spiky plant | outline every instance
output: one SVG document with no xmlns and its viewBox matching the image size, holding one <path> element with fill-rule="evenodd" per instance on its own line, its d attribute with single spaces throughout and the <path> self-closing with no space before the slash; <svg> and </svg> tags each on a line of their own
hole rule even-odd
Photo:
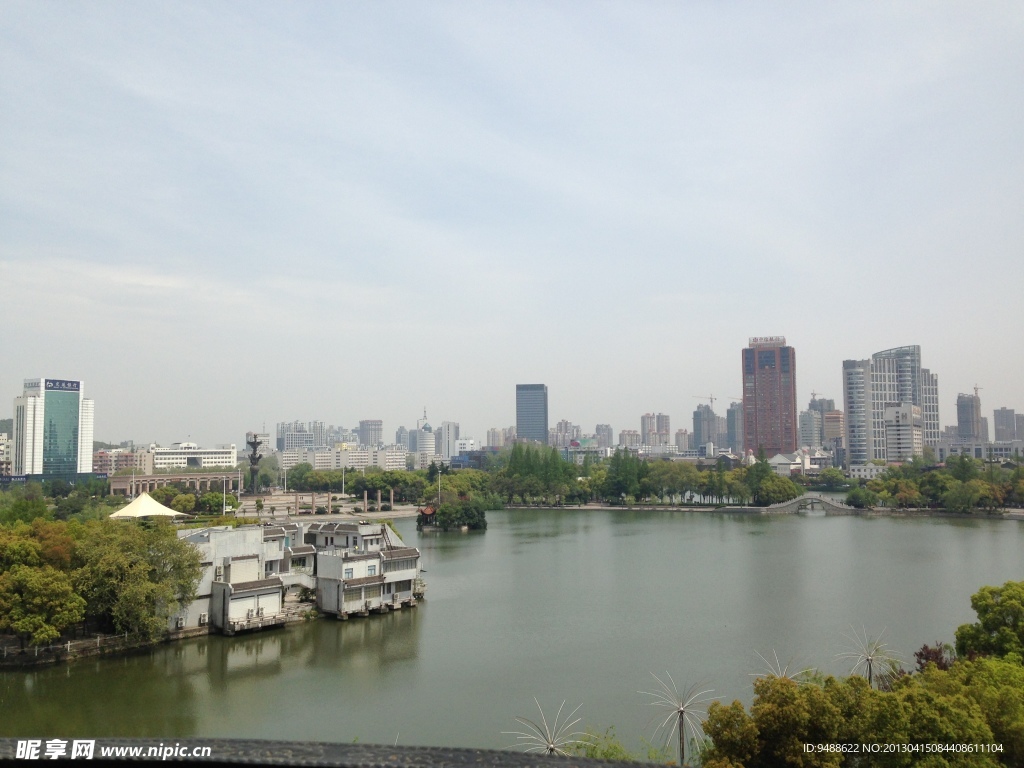
<svg viewBox="0 0 1024 768">
<path fill-rule="evenodd" d="M 784 667 L 781 663 L 777 654 L 773 649 L 771 659 L 767 658 L 759 652 L 755 652 L 764 665 L 765 672 L 750 673 L 750 676 L 757 678 L 768 676 L 773 677 L 790 679 L 798 684 L 803 684 L 807 682 L 807 678 L 814 672 L 814 668 L 807 668 L 791 674 L 790 669 L 791 660 Z"/>
<path fill-rule="evenodd" d="M 546 755 L 569 756 L 565 748 L 575 745 L 586 745 L 586 740 L 576 738 L 585 734 L 570 730 L 582 719 L 575 716 L 583 704 L 578 706 L 559 723 L 565 704 L 564 699 L 550 725 L 539 702 L 534 698 L 541 716 L 541 723 L 516 715 L 515 720 L 529 730 L 525 732 L 501 732 L 505 735 L 516 735 L 517 743 L 510 748 L 524 748 L 525 752 L 539 752 Z"/>
<path fill-rule="evenodd" d="M 851 634 L 846 636 L 852 643 L 852 650 L 837 654 L 837 658 L 847 659 L 854 662 L 850 675 L 864 674 L 870 686 L 874 686 L 876 678 L 880 683 L 897 675 L 899 670 L 899 657 L 882 640 L 885 628 L 873 639 L 862 626 L 860 634 L 851 626 Z"/>
<path fill-rule="evenodd" d="M 671 675 L 666 671 L 667 683 L 652 673 L 659 689 L 650 692 L 640 691 L 642 695 L 651 696 L 653 700 L 648 702 L 649 705 L 671 710 L 655 729 L 655 734 L 663 730 L 666 747 L 670 743 L 674 734 L 678 734 L 679 758 L 680 767 L 685 764 L 685 753 L 686 735 L 687 729 L 695 740 L 702 729 L 701 724 L 702 716 L 707 713 L 697 705 L 713 699 L 705 698 L 705 694 L 711 693 L 713 689 L 699 690 L 701 683 L 688 687 L 684 692 L 680 693 Z"/>
</svg>

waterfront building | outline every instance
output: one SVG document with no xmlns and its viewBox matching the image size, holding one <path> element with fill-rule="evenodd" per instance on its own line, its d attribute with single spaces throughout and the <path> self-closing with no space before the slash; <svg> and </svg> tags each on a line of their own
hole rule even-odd
<svg viewBox="0 0 1024 768">
<path fill-rule="evenodd" d="M 547 386 L 543 384 L 518 384 L 516 388 L 516 431 L 518 440 L 537 442 L 547 445 L 548 439 L 548 393 Z"/>
<path fill-rule="evenodd" d="M 937 462 L 945 462 L 951 455 L 966 455 L 979 460 L 990 460 L 1000 462 L 1015 461 L 1015 456 L 1024 456 L 1024 439 L 1015 439 L 1011 441 L 996 442 L 976 441 L 964 441 L 958 438 L 950 440 L 944 440 L 934 447 Z"/>
<path fill-rule="evenodd" d="M 763 449 L 769 456 L 781 453 L 793 453 L 797 448 L 798 436 L 796 394 L 796 365 L 794 348 L 787 345 L 785 336 L 752 337 L 741 355 L 742 366 L 745 450 L 751 450 L 756 453 Z"/>
<path fill-rule="evenodd" d="M 885 425 L 886 453 L 888 461 L 908 461 L 923 455 L 923 429 L 922 408 L 911 403 L 901 402 L 887 405 L 885 409 Z"/>
<path fill-rule="evenodd" d="M 908 403 L 921 408 L 923 444 L 934 447 L 941 438 L 939 423 L 937 376 L 921 366 L 920 346 L 904 346 L 875 353 L 869 360 L 847 360 L 843 362 L 844 407 L 845 415 L 845 445 L 848 467 L 863 465 L 873 460 L 887 461 L 885 408 L 892 404 Z"/>
<path fill-rule="evenodd" d="M 605 424 L 597 424 L 595 428 L 595 435 L 598 447 L 603 448 L 609 448 L 613 446 L 614 442 L 614 433 L 611 425 Z"/>
<path fill-rule="evenodd" d="M 919 345 L 910 345 L 881 351 L 872 355 L 872 361 L 876 363 L 883 359 L 893 361 L 892 374 L 895 378 L 895 395 L 884 401 L 882 407 L 887 402 L 908 402 L 922 408 L 922 425 L 924 445 L 932 445 L 938 441 L 940 433 L 938 387 L 937 375 L 922 367 L 921 349 Z"/>
<path fill-rule="evenodd" d="M 12 474 L 71 479 L 78 474 L 91 473 L 92 467 L 94 417 L 94 400 L 84 398 L 84 383 L 76 380 L 37 378 L 24 380 L 23 395 L 14 399 L 13 431 L 11 453 Z"/>
<path fill-rule="evenodd" d="M 420 553 L 418 549 L 406 546 L 394 532 L 379 524 L 365 525 L 340 523 L 329 524 L 312 534 L 319 539 L 330 538 L 333 544 L 317 549 L 317 609 L 342 619 L 355 615 L 367 615 L 371 612 L 385 612 L 416 604 L 415 596 L 420 589 L 419 566 Z M 341 546 L 341 541 L 351 539 L 359 543 L 347 547 Z M 330 533 L 325 532 L 331 525 L 335 526 Z M 372 531 L 362 532 L 363 528 L 372 528 Z"/>
<path fill-rule="evenodd" d="M 964 442 L 979 441 L 983 439 L 982 430 L 980 397 L 976 393 L 973 395 L 960 393 L 957 399 L 957 427 L 958 437 Z"/>
</svg>

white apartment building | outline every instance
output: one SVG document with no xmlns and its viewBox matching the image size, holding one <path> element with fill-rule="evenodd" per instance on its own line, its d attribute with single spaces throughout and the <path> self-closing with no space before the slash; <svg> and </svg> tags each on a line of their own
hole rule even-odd
<svg viewBox="0 0 1024 768">
<path fill-rule="evenodd" d="M 179 468 L 235 467 L 238 461 L 236 445 L 232 444 L 211 449 L 203 449 L 194 443 L 185 442 L 173 444 L 170 448 L 162 448 L 151 443 L 148 452 L 153 456 L 153 469 L 157 471 Z"/>
<path fill-rule="evenodd" d="M 909 461 L 916 457 L 923 455 L 923 429 L 922 408 L 911 403 L 902 402 L 887 405 L 885 409 L 885 432 L 887 461 Z"/>
</svg>

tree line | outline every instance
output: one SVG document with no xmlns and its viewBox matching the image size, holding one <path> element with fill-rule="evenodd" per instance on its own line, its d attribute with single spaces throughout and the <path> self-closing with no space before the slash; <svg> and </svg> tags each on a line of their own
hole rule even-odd
<svg viewBox="0 0 1024 768">
<path fill-rule="evenodd" d="M 143 525 L 111 520 L 57 520 L 40 515 L 28 522 L 0 525 L 0 630 L 16 635 L 22 644 L 46 645 L 64 637 L 96 631 L 113 634 L 127 634 L 144 641 L 155 639 L 166 631 L 169 616 L 194 599 L 201 572 L 199 551 L 179 538 L 174 527 L 162 521 Z"/>
<path fill-rule="evenodd" d="M 1012 468 L 1006 468 L 994 462 L 983 462 L 961 454 L 949 457 L 944 467 L 929 465 L 921 459 L 887 467 L 882 474 L 851 490 L 847 496 L 847 503 L 855 507 L 884 506 L 900 508 L 930 508 L 962 513 L 996 510 L 1008 506 L 1024 507 L 1024 467 L 1018 458 Z"/>
</svg>

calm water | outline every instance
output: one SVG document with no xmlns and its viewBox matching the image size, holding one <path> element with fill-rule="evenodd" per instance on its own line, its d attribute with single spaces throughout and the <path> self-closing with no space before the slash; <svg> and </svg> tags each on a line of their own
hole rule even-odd
<svg viewBox="0 0 1024 768">
<path fill-rule="evenodd" d="M 346 622 L 327 620 L 242 638 L 211 637 L 179 643 L 133 657 L 80 663 L 0 676 L 0 736 L 207 736 L 371 742 L 501 748 L 514 741 L 500 732 L 517 729 L 514 715 L 535 716 L 535 695 L 550 715 L 564 698 L 593 726 L 612 726 L 633 747 L 652 734 L 652 709 L 636 691 L 652 689 L 651 673 L 670 672 L 678 683 L 704 681 L 723 699 L 750 701 L 752 674 L 765 669 L 756 653 L 840 673 L 847 668 L 835 656 L 851 648 L 851 626 L 878 634 L 912 664 L 912 653 L 925 642 L 952 641 L 956 626 L 973 619 L 968 597 L 982 585 L 1024 579 L 1024 522 L 1003 521 L 869 519 L 809 516 L 772 518 L 665 512 L 512 511 L 491 513 L 486 534 L 417 535 L 412 520 L 398 521 L 404 538 L 422 549 L 429 599 L 414 610 Z"/>
</svg>

